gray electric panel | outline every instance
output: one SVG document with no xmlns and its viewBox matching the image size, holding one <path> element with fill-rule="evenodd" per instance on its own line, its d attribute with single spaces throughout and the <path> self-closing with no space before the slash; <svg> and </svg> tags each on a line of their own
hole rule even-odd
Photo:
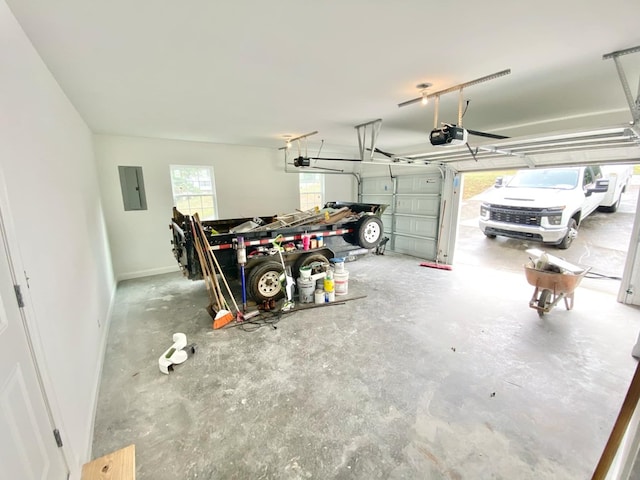
<svg viewBox="0 0 640 480">
<path fill-rule="evenodd" d="M 142 169 L 142 167 L 130 166 L 118 166 L 124 207 L 125 211 L 136 210 L 146 210 L 147 208 Z"/>
</svg>

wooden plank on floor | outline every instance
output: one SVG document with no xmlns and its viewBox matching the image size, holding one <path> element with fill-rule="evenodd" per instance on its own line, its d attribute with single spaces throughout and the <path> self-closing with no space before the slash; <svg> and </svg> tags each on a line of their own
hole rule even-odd
<svg viewBox="0 0 640 480">
<path fill-rule="evenodd" d="M 87 463 L 83 466 L 81 480 L 135 480 L 135 445 L 128 446 Z"/>
</svg>

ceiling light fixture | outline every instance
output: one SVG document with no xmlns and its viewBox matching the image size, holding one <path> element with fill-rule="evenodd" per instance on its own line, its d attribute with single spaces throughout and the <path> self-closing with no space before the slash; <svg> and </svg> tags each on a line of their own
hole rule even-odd
<svg viewBox="0 0 640 480">
<path fill-rule="evenodd" d="M 417 84 L 416 88 L 417 88 L 421 90 L 421 101 L 422 105 L 427 105 L 428 103 L 428 94 L 427 89 L 432 86 L 432 84 L 427 82 Z"/>
<path fill-rule="evenodd" d="M 415 103 L 424 101 L 424 97 L 430 98 L 439 96 L 448 93 L 461 90 L 464 88 L 507 75 L 511 73 L 510 68 L 502 71 L 467 82 L 435 92 L 431 93 L 422 92 L 421 96 L 398 104 L 398 107 L 403 107 Z M 425 83 L 417 84 L 417 88 L 423 88 L 423 85 L 431 86 L 431 84 Z"/>
</svg>

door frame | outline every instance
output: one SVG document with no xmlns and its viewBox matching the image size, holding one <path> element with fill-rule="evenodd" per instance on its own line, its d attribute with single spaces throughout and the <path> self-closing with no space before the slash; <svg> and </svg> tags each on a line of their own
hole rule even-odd
<svg viewBox="0 0 640 480">
<path fill-rule="evenodd" d="M 11 277 L 14 284 L 20 286 L 22 296 L 25 305 L 19 309 L 22 327 L 26 337 L 32 364 L 38 380 L 39 389 L 49 422 L 52 436 L 54 429 L 65 432 L 61 414 L 57 406 L 52 382 L 47 372 L 44 353 L 36 323 L 30 294 L 28 286 L 28 278 L 21 262 L 18 245 L 11 213 L 6 184 L 3 170 L 0 165 L 0 242 L 3 236 L 5 244 L 3 248 L 6 254 Z M 63 441 L 63 446 L 58 449 L 67 471 L 67 478 L 71 473 L 69 458 L 69 444 Z M 21 276 L 18 272 L 23 272 Z"/>
<path fill-rule="evenodd" d="M 632 233 L 630 238 L 626 261 L 620 288 L 617 299 L 620 303 L 640 305 L 640 285 L 633 285 L 632 283 L 636 277 L 640 280 L 640 263 L 638 257 L 640 253 L 640 195 L 639 193 L 636 207 L 636 211 Z M 629 293 L 634 288 L 635 292 Z"/>
</svg>

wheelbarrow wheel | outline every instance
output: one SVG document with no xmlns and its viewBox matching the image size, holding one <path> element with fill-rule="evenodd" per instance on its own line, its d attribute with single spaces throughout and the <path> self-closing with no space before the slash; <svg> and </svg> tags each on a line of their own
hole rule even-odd
<svg viewBox="0 0 640 480">
<path fill-rule="evenodd" d="M 552 302 L 552 294 L 551 290 L 543 289 L 540 294 L 538 301 L 538 306 L 537 310 L 540 317 L 542 317 L 547 310 L 549 306 Z"/>
</svg>

